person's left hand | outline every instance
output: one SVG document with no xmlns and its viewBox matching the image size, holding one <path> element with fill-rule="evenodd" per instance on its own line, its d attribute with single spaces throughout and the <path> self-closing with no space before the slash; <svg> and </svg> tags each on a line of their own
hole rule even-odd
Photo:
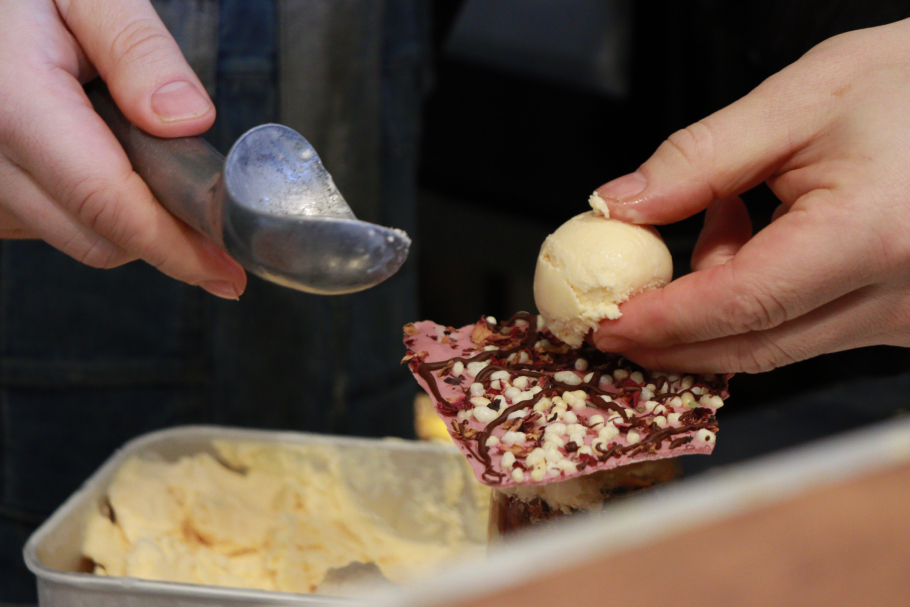
<svg viewBox="0 0 910 607">
<path fill-rule="evenodd" d="M 707 208 L 706 222 L 693 258 L 694 271 L 661 289 L 638 294 L 622 305 L 622 318 L 603 322 L 591 338 L 600 349 L 624 353 L 630 359 L 649 368 L 697 372 L 759 372 L 828 352 L 876 344 L 910 346 L 910 110 L 910 19 L 891 25 L 848 33 L 828 40 L 730 106 L 671 136 L 637 172 L 609 183 L 598 190 L 614 217 L 635 223 L 662 224 L 677 221 Z M 746 209 L 737 195 L 765 181 L 782 202 L 770 226 L 753 236 Z"/>
</svg>

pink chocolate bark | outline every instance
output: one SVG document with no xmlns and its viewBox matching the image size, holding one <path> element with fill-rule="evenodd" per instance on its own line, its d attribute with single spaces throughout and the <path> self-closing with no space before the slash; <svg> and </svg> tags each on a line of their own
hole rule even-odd
<svg viewBox="0 0 910 607">
<path fill-rule="evenodd" d="M 429 393 L 455 442 L 471 463 L 479 482 L 500 487 L 549 483 L 636 462 L 712 451 L 717 429 L 715 413 L 728 395 L 727 376 L 694 376 L 647 371 L 616 354 L 603 353 L 587 345 L 575 350 L 557 339 L 532 314 L 520 313 L 502 323 L 493 324 L 485 319 L 457 330 L 426 321 L 405 326 L 406 361 L 421 387 Z"/>
</svg>

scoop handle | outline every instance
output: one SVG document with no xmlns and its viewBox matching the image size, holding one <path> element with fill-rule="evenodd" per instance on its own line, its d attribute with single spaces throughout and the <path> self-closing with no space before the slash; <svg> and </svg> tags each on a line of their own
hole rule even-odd
<svg viewBox="0 0 910 607">
<path fill-rule="evenodd" d="M 146 183 L 159 202 L 174 215 L 224 248 L 223 234 L 223 204 L 224 188 L 223 179 L 224 157 L 201 137 L 186 137 L 166 139 L 152 136 L 130 123 L 117 106 L 103 82 L 98 78 L 84 88 L 95 110 L 109 127 L 127 154 L 135 171 Z"/>
</svg>

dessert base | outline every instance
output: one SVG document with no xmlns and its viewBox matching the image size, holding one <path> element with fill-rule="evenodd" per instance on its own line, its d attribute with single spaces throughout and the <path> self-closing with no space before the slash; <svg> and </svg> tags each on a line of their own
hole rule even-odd
<svg viewBox="0 0 910 607">
<path fill-rule="evenodd" d="M 490 541 L 494 542 L 519 530 L 583 512 L 601 511 L 605 506 L 627 496 L 632 495 L 678 478 L 681 474 L 681 466 L 677 457 L 635 463 L 563 481 L 540 485 L 494 489 L 492 493 L 489 532 Z"/>
</svg>

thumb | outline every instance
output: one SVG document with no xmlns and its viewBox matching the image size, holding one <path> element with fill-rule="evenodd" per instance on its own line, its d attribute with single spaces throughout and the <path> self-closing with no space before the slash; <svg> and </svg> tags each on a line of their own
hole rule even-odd
<svg viewBox="0 0 910 607">
<path fill-rule="evenodd" d="M 116 103 L 131 122 L 145 131 L 161 137 L 175 137 L 201 134 L 210 127 L 215 117 L 214 106 L 198 78 L 184 58 L 176 42 L 167 30 L 148 0 L 57 0 L 61 15 L 101 77 L 106 83 Z"/>
<path fill-rule="evenodd" d="M 767 82 L 744 98 L 696 123 L 671 135 L 636 172 L 613 180 L 602 186 L 596 192 L 608 205 L 611 217 L 638 224 L 665 224 L 681 220 L 703 210 L 714 201 L 739 194 L 761 183 L 783 163 L 800 142 L 793 140 L 790 128 L 794 117 L 784 112 L 774 113 L 775 104 Z"/>
</svg>

